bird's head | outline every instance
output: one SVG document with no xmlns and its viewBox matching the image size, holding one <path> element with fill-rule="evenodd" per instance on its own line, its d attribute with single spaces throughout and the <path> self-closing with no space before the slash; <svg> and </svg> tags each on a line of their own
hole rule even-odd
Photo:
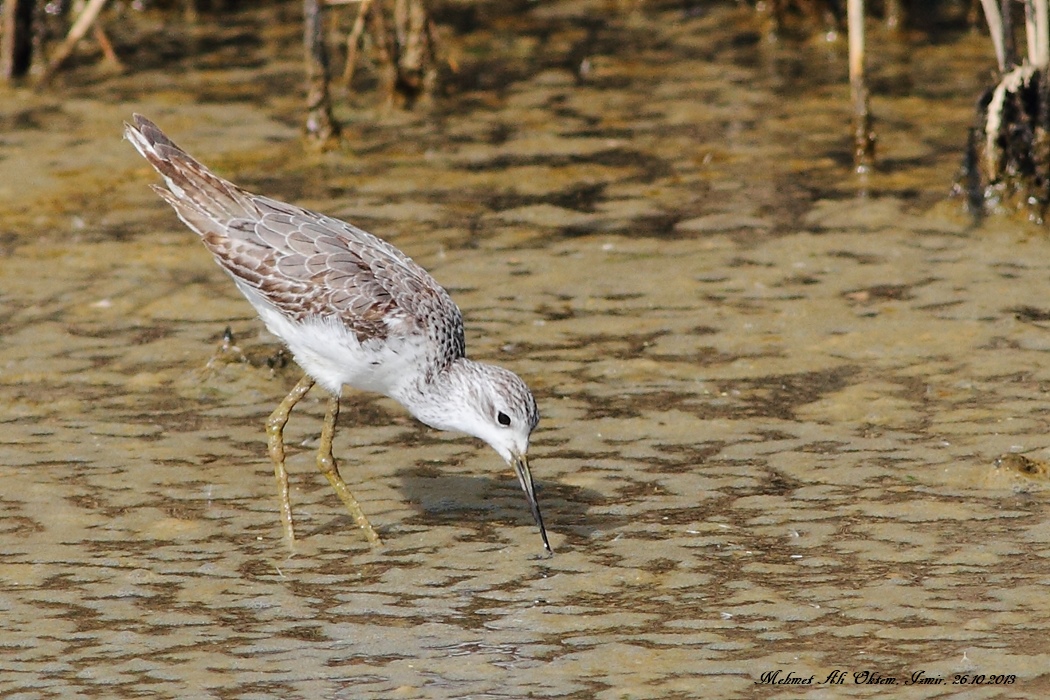
<svg viewBox="0 0 1050 700">
<path fill-rule="evenodd" d="M 523 380 L 511 371 L 499 367 L 461 359 L 457 364 L 455 377 L 450 379 L 453 394 L 457 396 L 454 410 L 445 411 L 442 416 L 418 416 L 425 422 L 437 428 L 459 431 L 484 440 L 514 469 L 541 534 L 545 548 L 551 551 L 537 500 L 527 456 L 530 435 L 540 421 L 535 399 Z"/>
</svg>

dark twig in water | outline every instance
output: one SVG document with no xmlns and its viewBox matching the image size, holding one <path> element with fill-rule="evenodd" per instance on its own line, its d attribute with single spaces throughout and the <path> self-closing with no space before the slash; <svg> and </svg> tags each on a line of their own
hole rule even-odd
<svg viewBox="0 0 1050 700">
<path fill-rule="evenodd" d="M 359 10 L 347 39 L 346 44 L 347 57 L 342 79 L 347 88 L 351 87 L 354 73 L 358 58 L 358 52 L 372 4 L 372 0 L 360 0 Z"/>
<path fill-rule="evenodd" d="M 8 81 L 25 76 L 30 68 L 32 55 L 32 24 L 34 4 L 32 0 L 6 0 L 3 4 L 2 26 L 0 26 L 0 77 Z"/>
<path fill-rule="evenodd" d="M 436 39 L 432 22 L 423 0 L 394 0 L 393 9 L 388 11 L 382 0 L 362 0 L 346 42 L 347 58 L 342 81 L 350 90 L 367 32 L 380 73 L 381 92 L 385 103 L 409 108 L 419 101 L 429 99 L 435 88 L 437 76 Z"/>
<path fill-rule="evenodd" d="M 333 141 L 338 135 L 338 128 L 332 115 L 329 87 L 329 68 L 324 39 L 322 10 L 320 0 L 304 0 L 304 40 L 307 80 L 307 107 L 306 130 L 308 137 L 323 146 Z"/>
<path fill-rule="evenodd" d="M 89 0 L 75 21 L 66 38 L 57 50 L 40 79 L 39 84 L 45 86 L 70 56 L 76 46 L 91 28 L 108 0 Z"/>
</svg>

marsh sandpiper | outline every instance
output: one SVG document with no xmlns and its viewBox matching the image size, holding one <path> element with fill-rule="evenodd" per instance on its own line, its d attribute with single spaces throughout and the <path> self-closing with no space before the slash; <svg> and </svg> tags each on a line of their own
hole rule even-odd
<svg viewBox="0 0 1050 700">
<path fill-rule="evenodd" d="M 330 393 L 316 462 L 373 547 L 382 542 L 341 476 L 331 450 L 343 385 L 392 397 L 424 424 L 440 430 L 460 431 L 486 441 L 514 468 L 547 552 L 551 552 L 526 455 L 530 437 L 539 420 L 535 399 L 523 380 L 509 370 L 467 359 L 462 314 L 445 289 L 399 249 L 351 224 L 263 196 L 252 194 L 213 174 L 169 139 L 152 121 L 134 114 L 133 124 L 125 124 L 125 136 L 165 180 L 167 187 L 152 187 L 200 238 L 260 316 L 266 327 L 286 344 L 305 374 L 267 421 L 268 445 L 278 483 L 281 522 L 288 541 L 295 539 L 282 434 L 292 409 L 316 383 Z"/>
</svg>

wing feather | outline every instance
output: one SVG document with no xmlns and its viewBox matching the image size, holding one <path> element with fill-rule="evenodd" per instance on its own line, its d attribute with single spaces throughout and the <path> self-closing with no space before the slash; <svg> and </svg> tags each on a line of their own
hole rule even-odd
<svg viewBox="0 0 1050 700">
<path fill-rule="evenodd" d="M 348 223 L 260 195 L 254 195 L 217 176 L 172 142 L 155 124 L 136 114 L 133 125 L 125 124 L 126 137 L 163 177 L 168 188 L 153 187 L 198 235 L 227 272 L 293 320 L 301 321 L 309 317 L 333 318 L 344 324 L 361 342 L 396 335 L 420 334 L 429 338 L 428 346 L 435 348 L 434 361 L 440 363 L 463 356 L 465 348 L 461 313 L 447 293 L 428 273 L 392 245 Z"/>
</svg>

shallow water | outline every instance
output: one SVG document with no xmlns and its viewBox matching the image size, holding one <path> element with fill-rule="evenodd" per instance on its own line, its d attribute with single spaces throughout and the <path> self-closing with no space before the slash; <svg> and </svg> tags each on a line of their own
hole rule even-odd
<svg viewBox="0 0 1050 700">
<path fill-rule="evenodd" d="M 158 29 L 150 15 L 123 31 L 168 39 L 140 47 L 141 71 L 105 77 L 86 62 L 51 96 L 12 90 L 0 104 L 4 148 L 0 166 L 0 554 L 0 693 L 6 697 L 601 698 L 790 697 L 799 689 L 759 684 L 766 672 L 814 679 L 816 696 L 886 694 L 863 680 L 924 674 L 945 684 L 911 688 L 911 697 L 959 694 L 958 676 L 994 683 L 966 689 L 966 697 L 1032 697 L 1050 693 L 1047 468 L 1050 240 L 1009 218 L 974 227 L 947 195 L 992 51 L 978 36 L 961 33 L 882 40 L 874 65 L 881 168 L 864 182 L 850 174 L 844 46 L 766 41 L 752 17 L 731 5 L 610 15 L 605 3 L 556 3 L 449 40 L 462 62 L 454 93 L 428 112 L 384 115 L 367 93 L 339 103 L 348 138 L 342 150 L 311 155 L 298 140 L 297 47 L 265 13 L 237 15 L 223 30 Z M 336 444 L 345 477 L 387 544 L 371 552 L 312 462 L 324 401 L 311 394 L 290 422 L 292 502 L 301 538 L 293 554 L 282 543 L 262 421 L 299 377 L 207 252 L 145 185 L 157 178 L 120 137 L 120 124 L 135 110 L 152 117 L 189 151 L 241 185 L 356 221 L 404 249 L 446 285 L 466 314 L 471 355 L 510 366 L 534 387 L 544 416 L 530 452 L 555 555 L 547 559 L 513 475 L 485 445 L 422 428 L 389 400 L 347 393 Z M 241 354 L 220 349 L 227 325 Z"/>
</svg>

